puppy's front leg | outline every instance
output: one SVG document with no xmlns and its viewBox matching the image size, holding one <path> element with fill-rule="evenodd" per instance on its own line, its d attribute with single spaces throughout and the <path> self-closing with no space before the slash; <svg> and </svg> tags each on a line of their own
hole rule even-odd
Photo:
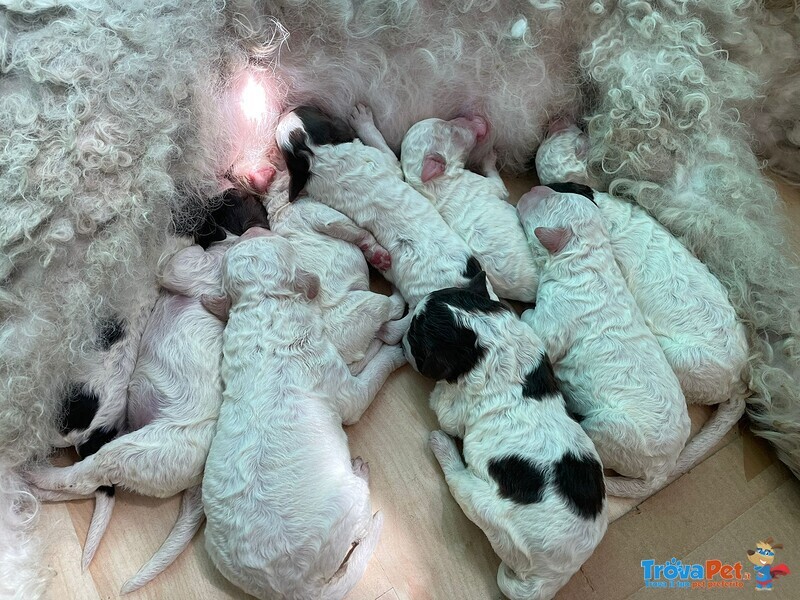
<svg viewBox="0 0 800 600">
<path fill-rule="evenodd" d="M 495 190 L 496 195 L 504 200 L 508 200 L 508 191 L 497 169 L 497 155 L 493 148 L 483 159 L 480 166 L 482 171 L 487 179 L 490 181 Z"/>
<path fill-rule="evenodd" d="M 364 144 L 378 149 L 388 154 L 397 159 L 396 155 L 387 144 L 383 136 L 374 124 L 374 120 L 372 112 L 370 108 L 362 104 L 357 104 L 351 111 L 349 119 L 358 137 Z"/>
<path fill-rule="evenodd" d="M 384 345 L 378 352 L 373 360 L 368 363 L 357 377 L 349 377 L 335 396 L 336 407 L 344 425 L 350 425 L 356 423 L 368 407 L 391 373 L 406 363 L 402 348 L 398 346 L 388 346 Z"/>
</svg>

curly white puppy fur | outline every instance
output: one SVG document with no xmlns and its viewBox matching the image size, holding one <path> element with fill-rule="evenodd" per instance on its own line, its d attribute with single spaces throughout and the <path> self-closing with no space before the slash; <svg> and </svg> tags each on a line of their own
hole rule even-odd
<svg viewBox="0 0 800 600">
<path fill-rule="evenodd" d="M 352 134 L 325 115 L 311 108 L 300 108 L 283 116 L 277 133 L 292 179 L 292 200 L 305 188 L 311 197 L 339 211 L 373 234 L 377 240 L 391 255 L 391 267 L 383 275 L 396 285 L 411 308 L 431 291 L 464 283 L 480 269 L 468 246 L 450 228 L 429 201 L 404 181 L 400 163 L 375 126 L 368 111 L 355 109 L 350 118 L 360 139 L 352 139 Z M 404 332 L 398 331 L 397 342 Z"/>
<path fill-rule="evenodd" d="M 465 288 L 450 288 L 431 293 L 418 305 L 403 344 L 410 363 L 420 373 L 437 381 L 429 401 L 445 433 L 462 438 L 465 465 L 453 440 L 442 432 L 433 432 L 429 443 L 443 470 L 450 490 L 466 515 L 484 531 L 502 562 L 497 577 L 499 587 L 511 600 L 547 600 L 553 597 L 594 551 L 607 529 L 607 516 L 602 465 L 591 440 L 577 422 L 569 416 L 541 340 L 511 310 L 488 296 L 485 273 L 481 273 Z"/>
<path fill-rule="evenodd" d="M 201 306 L 201 295 L 222 293 L 222 259 L 231 242 L 217 242 L 206 251 L 196 245 L 183 249 L 172 257 L 165 267 L 161 282 L 165 290 L 158 300 L 143 334 L 135 369 L 130 381 L 127 408 L 128 433 L 113 440 L 85 459 L 68 467 L 45 467 L 28 472 L 28 479 L 48 496 L 48 491 L 79 497 L 93 494 L 97 489 L 117 485 L 145 495 L 167 498 L 186 489 L 178 524 L 160 550 L 121 590 L 126 593 L 139 588 L 165 569 L 188 544 L 202 522 L 202 507 L 199 491 L 206 455 L 211 443 L 222 398 L 220 371 L 223 324 Z M 88 566 L 104 529 L 90 529 L 84 553 L 84 569 Z"/>
<path fill-rule="evenodd" d="M 488 135 L 488 124 L 480 117 L 461 117 L 448 121 L 432 118 L 414 124 L 404 136 L 401 147 L 401 163 L 406 181 L 416 190 L 430 200 L 447 223 L 467 244 L 482 264 L 494 290 L 500 297 L 528 302 L 535 301 L 539 270 L 532 254 L 515 209 L 508 202 L 508 192 L 496 168 L 496 155 L 491 151 L 481 160 L 482 176 L 465 168 L 469 153 Z"/>
<path fill-rule="evenodd" d="M 573 412 L 583 418 L 581 424 L 594 442 L 605 466 L 629 478 L 608 478 L 607 487 L 609 494 L 626 497 L 648 495 L 664 484 L 672 472 L 690 432 L 690 422 L 680 384 L 632 297 L 616 264 L 598 208 L 582 195 L 557 193 L 546 187 L 537 187 L 521 197 L 518 207 L 521 220 L 533 244 L 540 243 L 552 254 L 541 276 L 536 308 L 525 312 L 522 317 L 543 340 Z"/>
<path fill-rule="evenodd" d="M 372 515 L 367 482 L 368 470 L 361 459 L 351 461 L 342 424 L 357 421 L 391 372 L 405 362 L 400 346 L 383 346 L 357 377 L 353 377 L 336 349 L 326 337 L 319 307 L 314 300 L 319 291 L 319 279 L 297 266 L 297 258 L 288 239 L 254 227 L 225 255 L 224 288 L 231 309 L 224 335 L 222 373 L 225 393 L 217 430 L 209 453 L 203 484 L 203 500 L 207 517 L 206 549 L 224 576 L 250 594 L 267 599 L 343 598 L 359 581 L 377 542 L 382 523 L 381 514 Z M 210 299 L 224 312 L 225 299 Z"/>
<path fill-rule="evenodd" d="M 390 297 L 370 291 L 366 257 L 376 267 L 387 269 L 392 264 L 388 252 L 377 242 L 372 234 L 358 226 L 344 215 L 311 198 L 301 198 L 293 202 L 289 202 L 288 177 L 275 181 L 266 200 L 271 229 L 292 243 L 299 265 L 318 276 L 321 282 L 317 302 L 324 315 L 324 324 L 327 336 L 336 346 L 342 357 L 355 375 L 381 345 L 376 336 L 387 322 L 402 318 L 406 303 L 397 292 Z"/>
</svg>

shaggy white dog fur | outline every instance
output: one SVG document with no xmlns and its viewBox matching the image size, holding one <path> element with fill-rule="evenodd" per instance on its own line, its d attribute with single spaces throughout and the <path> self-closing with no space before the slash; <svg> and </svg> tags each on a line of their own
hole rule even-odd
<svg viewBox="0 0 800 600">
<path fill-rule="evenodd" d="M 482 175 L 466 169 L 466 160 L 473 149 L 486 137 L 488 130 L 485 121 L 479 117 L 466 118 L 462 117 L 453 120 L 427 119 L 412 126 L 403 139 L 401 149 L 401 162 L 405 179 L 411 186 L 431 201 L 448 225 L 464 240 L 483 266 L 494 290 L 500 297 L 528 302 L 535 301 L 539 267 L 535 261 L 515 209 L 508 202 L 508 192 L 496 168 L 495 152 L 488 152 L 481 162 Z"/>
<path fill-rule="evenodd" d="M 100 487 L 118 485 L 148 496 L 168 497 L 187 489 L 178 525 L 154 558 L 123 586 L 122 594 L 138 589 L 168 566 L 187 545 L 203 521 L 199 488 L 207 453 L 213 437 L 222 396 L 220 373 L 223 324 L 200 305 L 203 294 L 221 294 L 223 257 L 231 241 L 214 243 L 206 252 L 196 245 L 183 249 L 173 256 L 165 267 L 161 282 L 165 290 L 157 302 L 143 334 L 135 369 L 130 381 L 126 420 L 130 431 L 100 448 L 98 452 L 69 467 L 42 467 L 28 473 L 29 480 L 42 491 L 62 492 L 77 498 L 92 494 Z M 83 568 L 87 567 L 103 533 L 103 528 L 94 533 L 90 530 L 84 553 Z"/>
<path fill-rule="evenodd" d="M 466 288 L 451 288 L 431 293 L 418 305 L 403 344 L 410 363 L 422 374 L 437 381 L 429 401 L 444 432 L 433 432 L 429 441 L 453 495 L 465 514 L 484 531 L 502 562 L 497 577 L 499 588 L 511 600 L 550 600 L 590 556 L 606 532 L 607 518 L 602 466 L 592 441 L 568 414 L 542 342 L 509 308 L 489 298 L 485 273 L 481 272 Z M 454 442 L 447 434 L 463 439 L 463 460 Z"/>
<path fill-rule="evenodd" d="M 551 255 L 541 275 L 536 308 L 523 313 L 522 318 L 542 338 L 571 410 L 582 419 L 581 424 L 594 442 L 605 466 L 627 477 L 607 479 L 608 494 L 626 497 L 649 495 L 661 487 L 672 473 L 690 432 L 690 422 L 680 384 L 632 297 L 616 264 L 598 208 L 582 195 L 553 192 L 550 188 L 536 187 L 521 198 L 518 205 L 520 217 L 532 244 L 540 243 Z"/>
<path fill-rule="evenodd" d="M 128 321 L 135 313 L 135 294 L 153 275 L 173 220 L 197 222 L 224 175 L 261 190 L 269 180 L 270 151 L 263 148 L 286 106 L 312 102 L 344 118 L 358 100 L 373 106 L 379 126 L 395 150 L 411 124 L 432 116 L 447 119 L 472 111 L 484 115 L 491 125 L 490 140 L 505 168 L 524 169 L 553 115 L 586 119 L 590 139 L 589 171 L 617 191 L 628 193 L 697 254 L 726 287 L 747 329 L 751 351 L 748 412 L 755 431 L 774 443 L 782 460 L 800 475 L 800 385 L 779 364 L 800 368 L 800 271 L 788 252 L 777 193 L 760 172 L 751 145 L 768 156 L 772 165 L 798 180 L 799 20 L 792 8 L 770 11 L 754 0 L 539 0 L 501 3 L 494 0 L 355 2 L 348 0 L 232 0 L 223 4 L 188 0 L 144 0 L 135 4 L 105 0 L 0 0 L 0 361 L 0 451 L 11 468 L 47 452 L 57 428 L 62 393 L 77 365 L 92 351 L 99 324 L 112 316 Z M 681 166 L 692 166 L 688 187 Z M 21 489 L 17 506 L 27 505 Z"/>
<path fill-rule="evenodd" d="M 358 582 L 377 543 L 382 523 L 381 514 L 372 515 L 367 482 L 368 468 L 359 458 L 351 461 L 342 425 L 357 422 L 391 372 L 406 362 L 400 346 L 383 346 L 357 377 L 353 377 L 335 347 L 327 337 L 316 298 L 319 292 L 319 279 L 301 269 L 289 240 L 262 229 L 252 228 L 227 253 L 224 264 L 224 298 L 211 299 L 223 312 L 226 299 L 230 307 L 224 336 L 222 371 L 224 398 L 203 481 L 203 500 L 207 517 L 206 548 L 223 575 L 249 593 L 263 599 L 342 599 Z"/>
</svg>

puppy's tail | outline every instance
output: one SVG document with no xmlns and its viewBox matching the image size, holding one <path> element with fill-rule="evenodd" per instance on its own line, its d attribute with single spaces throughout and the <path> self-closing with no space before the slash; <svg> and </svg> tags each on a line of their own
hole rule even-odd
<svg viewBox="0 0 800 600">
<path fill-rule="evenodd" d="M 82 570 L 85 571 L 89 566 L 99 546 L 101 540 L 111 519 L 115 502 L 115 490 L 114 486 L 101 486 L 95 493 L 95 507 L 90 524 L 82 556 Z"/>
<path fill-rule="evenodd" d="M 551 600 L 558 590 L 566 584 L 573 573 L 565 573 L 563 577 L 552 579 L 537 577 L 533 577 L 526 579 L 520 579 L 506 563 L 502 562 L 498 570 L 497 581 L 499 587 L 503 594 L 511 600 Z"/>
<path fill-rule="evenodd" d="M 144 586 L 171 565 L 174 561 L 185 549 L 201 526 L 204 519 L 202 500 L 201 486 L 197 485 L 184 491 L 180 509 L 175 525 L 162 545 L 146 564 L 122 586 L 119 594 L 123 595 L 132 592 Z"/>
<path fill-rule="evenodd" d="M 379 510 L 374 515 L 366 535 L 357 545 L 336 574 L 323 588 L 321 596 L 322 600 L 341 600 L 355 587 L 362 577 L 379 539 L 383 523 L 383 516 Z"/>
<path fill-rule="evenodd" d="M 671 478 L 675 478 L 693 468 L 725 435 L 741 418 L 745 409 L 745 402 L 744 397 L 740 396 L 731 399 L 718 405 L 715 413 L 706 423 L 702 429 L 686 446 L 679 456 L 676 466 Z"/>
<path fill-rule="evenodd" d="M 310 177 L 311 162 L 314 155 L 313 147 L 329 144 L 338 144 L 352 141 L 355 137 L 353 130 L 341 120 L 332 117 L 313 107 L 301 106 L 281 117 L 276 130 L 276 137 L 290 175 L 289 202 L 295 200 L 306 185 Z"/>
</svg>

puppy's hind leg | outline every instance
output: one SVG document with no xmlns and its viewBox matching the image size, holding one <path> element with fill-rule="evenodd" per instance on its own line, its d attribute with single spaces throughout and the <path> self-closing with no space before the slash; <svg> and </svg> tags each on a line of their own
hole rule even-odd
<svg viewBox="0 0 800 600">
<path fill-rule="evenodd" d="M 348 376 L 335 397 L 336 408 L 342 419 L 343 425 L 350 425 L 356 423 L 372 401 L 391 373 L 407 362 L 400 346 L 388 346 L 384 345 L 378 352 L 373 360 L 368 363 L 357 377 Z"/>
</svg>

